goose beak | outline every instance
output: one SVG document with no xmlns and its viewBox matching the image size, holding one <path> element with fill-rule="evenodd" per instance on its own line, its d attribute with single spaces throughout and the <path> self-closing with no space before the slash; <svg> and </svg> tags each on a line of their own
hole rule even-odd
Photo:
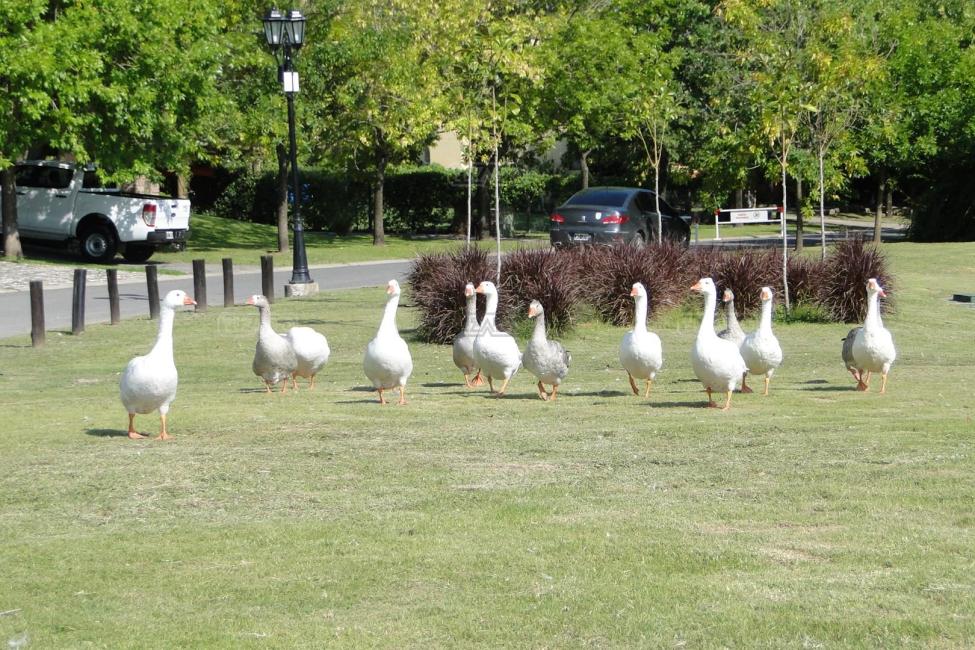
<svg viewBox="0 0 975 650">
<path fill-rule="evenodd" d="M 887 296 L 886 292 L 882 289 L 881 290 L 880 288 L 878 293 L 880 297 L 886 298 Z"/>
<path fill-rule="evenodd" d="M 690 289 L 693 291 L 702 291 L 702 287 L 700 281 L 699 281 L 693 285 Z"/>
<path fill-rule="evenodd" d="M 184 299 L 183 304 L 187 306 L 192 305 L 197 305 L 197 303 L 192 297 L 186 296 Z"/>
<path fill-rule="evenodd" d="M 475 292 L 472 288 L 468 287 L 465 287 L 465 289 L 464 293 L 466 297 L 469 297 L 475 294 Z"/>
<path fill-rule="evenodd" d="M 478 285 L 478 286 L 475 290 L 476 293 L 480 294 L 484 294 L 485 292 L 483 286 L 484 285 Z"/>
<path fill-rule="evenodd" d="M 249 305 L 253 305 L 255 304 L 254 297 L 252 296 L 246 300 L 246 304 Z"/>
<path fill-rule="evenodd" d="M 638 292 L 636 288 L 632 288 L 630 292 L 630 296 L 632 297 L 636 297 L 638 294 Z"/>
<path fill-rule="evenodd" d="M 530 318 L 534 318 L 536 316 L 536 312 L 534 307 L 529 307 L 528 313 L 528 317 Z"/>
</svg>

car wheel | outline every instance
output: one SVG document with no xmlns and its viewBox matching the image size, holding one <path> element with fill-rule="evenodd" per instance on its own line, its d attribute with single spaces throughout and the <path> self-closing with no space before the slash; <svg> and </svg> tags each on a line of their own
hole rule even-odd
<svg viewBox="0 0 975 650">
<path fill-rule="evenodd" d="M 82 256 L 88 260 L 101 263 L 109 263 L 114 257 L 117 250 L 117 242 L 114 233 L 111 228 L 103 224 L 99 223 L 86 227 L 80 238 Z"/>
<path fill-rule="evenodd" d="M 646 235 L 641 231 L 637 231 L 634 235 L 630 241 L 630 245 L 636 248 L 643 248 L 646 244 Z"/>
</svg>

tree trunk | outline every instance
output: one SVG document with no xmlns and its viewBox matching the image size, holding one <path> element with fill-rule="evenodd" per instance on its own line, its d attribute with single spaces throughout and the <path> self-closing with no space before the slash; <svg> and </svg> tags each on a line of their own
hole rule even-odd
<svg viewBox="0 0 975 650">
<path fill-rule="evenodd" d="M 781 166 L 782 179 L 782 211 L 781 220 L 782 254 L 783 294 L 786 313 L 789 314 L 791 310 L 788 277 L 788 257 L 786 217 L 787 213 L 787 169 L 786 165 L 787 157 L 787 153 L 780 162 Z"/>
<path fill-rule="evenodd" d="M 588 189 L 589 185 L 590 177 L 588 162 L 588 157 L 591 153 L 592 149 L 588 149 L 580 152 L 580 167 L 581 173 L 582 189 Z"/>
<path fill-rule="evenodd" d="M 794 248 L 795 252 L 802 252 L 804 245 L 803 238 L 804 220 L 803 191 L 802 180 L 797 177 L 796 180 L 796 238 Z"/>
<path fill-rule="evenodd" d="M 7 259 L 21 259 L 23 255 L 17 220 L 15 174 L 13 166 L 0 170 L 0 202 L 2 202 L 3 245 L 4 255 Z"/>
<path fill-rule="evenodd" d="M 288 182 L 289 162 L 288 151 L 283 143 L 279 143 L 276 147 L 276 152 L 278 165 L 276 182 L 277 204 L 276 212 L 277 234 L 277 251 L 286 252 L 289 248 L 288 209 Z"/>
<path fill-rule="evenodd" d="M 490 223 L 490 195 L 488 191 L 488 181 L 491 176 L 491 167 L 488 165 L 478 165 L 477 180 L 476 184 L 477 188 L 478 208 L 477 222 L 474 224 L 476 239 L 481 241 L 489 229 Z"/>
<path fill-rule="evenodd" d="M 188 199 L 190 190 L 190 178 L 185 174 L 180 173 L 176 175 L 176 194 L 178 199 Z"/>
<path fill-rule="evenodd" d="M 882 172 L 878 178 L 878 183 L 876 195 L 875 210 L 875 217 L 874 226 L 873 241 L 876 245 L 881 243 L 882 225 L 882 217 L 884 190 L 886 183 L 886 174 Z"/>
<path fill-rule="evenodd" d="M 893 193 L 893 182 L 888 180 L 886 187 L 885 215 L 886 219 L 891 220 L 893 216 L 893 207 L 892 203 L 893 199 L 892 195 Z"/>
<path fill-rule="evenodd" d="M 825 212 L 825 198 L 824 177 L 824 150 L 821 148 L 818 155 L 819 169 L 819 193 L 820 215 L 821 260 L 825 261 L 826 257 Z"/>
<path fill-rule="evenodd" d="M 373 197 L 373 246 L 385 246 L 384 223 L 384 191 L 385 173 L 388 160 L 384 154 L 379 157 L 374 178 Z"/>
<path fill-rule="evenodd" d="M 741 187 L 735 190 L 733 208 L 738 209 L 744 207 L 744 191 Z"/>
</svg>

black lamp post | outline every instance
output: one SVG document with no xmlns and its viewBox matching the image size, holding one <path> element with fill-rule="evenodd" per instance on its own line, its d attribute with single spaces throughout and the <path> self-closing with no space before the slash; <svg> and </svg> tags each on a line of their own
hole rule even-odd
<svg viewBox="0 0 975 650">
<path fill-rule="evenodd" d="M 291 293 L 286 286 L 286 293 L 301 295 L 314 292 L 318 288 L 304 287 L 298 288 L 293 285 L 313 285 L 308 269 L 304 240 L 301 213 L 301 190 L 297 160 L 294 97 L 299 88 L 298 74 L 293 67 L 293 60 L 304 41 L 305 18 L 298 10 L 290 10 L 284 13 L 275 8 L 268 11 L 263 21 L 266 40 L 279 63 L 279 79 L 282 83 L 287 102 L 292 180 L 294 196 L 293 225 L 294 235 L 293 258 L 293 270 L 290 285 Z"/>
</svg>

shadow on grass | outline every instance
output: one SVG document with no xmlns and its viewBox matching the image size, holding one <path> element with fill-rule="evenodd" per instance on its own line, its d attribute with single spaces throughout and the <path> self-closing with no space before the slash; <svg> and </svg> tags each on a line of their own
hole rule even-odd
<svg viewBox="0 0 975 650">
<path fill-rule="evenodd" d="M 819 392 L 855 392 L 855 383 L 848 386 L 829 385 L 805 386 L 798 389 L 802 391 Z"/>
<path fill-rule="evenodd" d="M 128 433 L 127 430 L 119 429 L 107 429 L 100 428 L 96 429 L 88 429 L 84 432 L 88 435 L 96 437 L 127 437 Z"/>
</svg>

